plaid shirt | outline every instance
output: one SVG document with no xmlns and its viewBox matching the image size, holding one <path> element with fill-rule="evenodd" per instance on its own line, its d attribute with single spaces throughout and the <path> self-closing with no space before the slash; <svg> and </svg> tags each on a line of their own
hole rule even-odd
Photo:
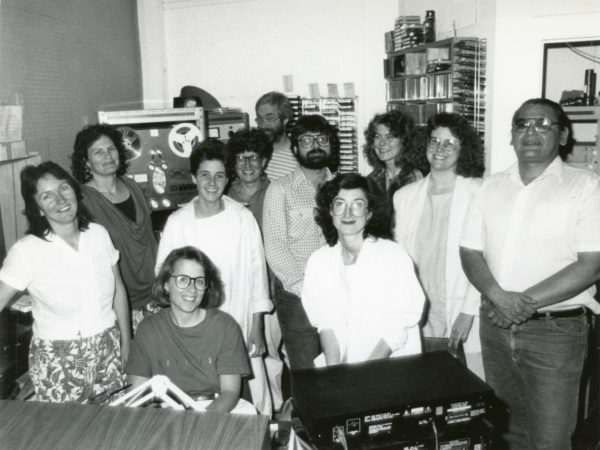
<svg viewBox="0 0 600 450">
<path fill-rule="evenodd" d="M 300 296 L 304 275 L 305 266 L 310 255 L 326 243 L 319 226 L 315 223 L 314 214 L 316 190 L 314 186 L 305 176 L 299 166 L 295 171 L 288 175 L 272 182 L 266 193 L 263 214 L 263 227 L 266 258 L 270 267 L 287 291 Z M 331 179 L 331 174 L 327 169 L 327 180 Z"/>
</svg>

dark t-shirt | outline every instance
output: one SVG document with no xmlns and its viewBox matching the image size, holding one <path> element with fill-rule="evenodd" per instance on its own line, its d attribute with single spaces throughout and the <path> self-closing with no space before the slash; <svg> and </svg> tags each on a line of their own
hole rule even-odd
<svg viewBox="0 0 600 450">
<path fill-rule="evenodd" d="M 220 390 L 219 375 L 247 375 L 251 373 L 246 349 L 239 326 L 229 314 L 216 309 L 208 309 L 204 320 L 194 327 L 184 328 L 176 326 L 171 319 L 169 307 L 141 321 L 137 330 L 129 359 L 126 366 L 126 373 L 149 378 L 157 374 L 165 375 L 176 385 L 184 391 L 206 394 L 218 393 Z"/>
</svg>

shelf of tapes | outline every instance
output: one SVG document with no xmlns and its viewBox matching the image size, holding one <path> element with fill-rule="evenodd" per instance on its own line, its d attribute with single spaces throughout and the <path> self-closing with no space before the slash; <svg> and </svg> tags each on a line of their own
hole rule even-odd
<svg viewBox="0 0 600 450">
<path fill-rule="evenodd" d="M 419 123 L 425 123 L 430 116 L 440 112 L 455 112 L 463 114 L 481 134 L 484 130 L 486 67 L 486 41 L 477 39 L 457 39 L 448 45 L 448 54 L 449 60 L 440 62 L 428 60 L 429 56 L 427 52 L 432 48 L 425 49 L 420 53 L 391 55 L 384 62 L 384 74 L 387 80 L 388 109 L 397 109 L 410 115 Z M 410 63 L 418 60 L 423 61 L 416 67 Z"/>
<path fill-rule="evenodd" d="M 348 97 L 335 98 L 331 97 L 323 97 L 319 98 L 301 98 L 301 115 L 312 114 L 320 114 L 326 118 L 331 124 L 337 127 L 339 131 L 338 135 L 340 144 L 340 161 L 339 172 L 343 173 L 358 172 L 358 144 L 356 106 L 356 99 Z"/>
</svg>

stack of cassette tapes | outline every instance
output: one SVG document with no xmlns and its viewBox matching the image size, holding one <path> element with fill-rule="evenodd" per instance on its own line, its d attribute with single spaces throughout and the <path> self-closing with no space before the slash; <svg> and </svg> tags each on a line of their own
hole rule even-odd
<svg viewBox="0 0 600 450">
<path fill-rule="evenodd" d="M 419 15 L 410 15 L 408 16 L 400 16 L 395 20 L 394 39 L 394 46 L 395 50 L 406 48 L 414 47 L 424 42 L 424 28 Z"/>
</svg>

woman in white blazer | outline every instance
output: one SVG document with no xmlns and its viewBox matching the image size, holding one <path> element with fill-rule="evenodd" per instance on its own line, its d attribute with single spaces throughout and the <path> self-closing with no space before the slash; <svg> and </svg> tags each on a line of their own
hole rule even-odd
<svg viewBox="0 0 600 450">
<path fill-rule="evenodd" d="M 427 177 L 403 188 L 395 193 L 393 200 L 395 225 L 394 239 L 403 246 L 414 260 L 427 300 L 426 312 L 422 324 L 424 351 L 446 348 L 453 354 L 457 354 L 459 345 L 463 343 L 468 367 L 483 378 L 478 326 L 479 294 L 467 279 L 462 269 L 459 254 L 459 241 L 465 216 L 471 200 L 481 183 L 484 170 L 483 146 L 480 138 L 465 118 L 457 114 L 441 113 L 429 119 L 427 127 L 428 137 L 426 155 L 430 165 L 430 172 Z"/>
<path fill-rule="evenodd" d="M 318 330 L 326 364 L 352 363 L 422 352 L 418 324 L 423 312 L 424 296 L 415 273 L 412 261 L 404 249 L 390 238 L 388 202 L 381 197 L 378 189 L 373 181 L 357 174 L 342 174 L 327 182 L 319 189 L 315 219 L 323 231 L 327 244 L 313 253 L 307 263 L 301 298 L 309 320 Z"/>
</svg>

